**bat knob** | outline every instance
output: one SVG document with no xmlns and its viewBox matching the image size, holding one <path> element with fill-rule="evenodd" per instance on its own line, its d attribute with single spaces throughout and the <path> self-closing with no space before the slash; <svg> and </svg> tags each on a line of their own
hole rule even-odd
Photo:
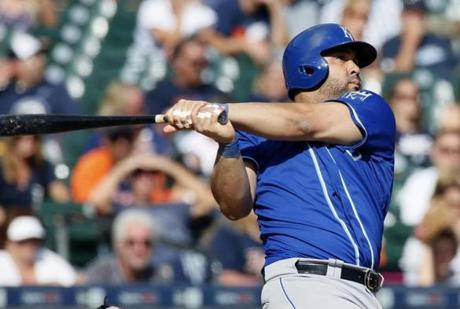
<svg viewBox="0 0 460 309">
<path fill-rule="evenodd" d="M 222 125 L 224 125 L 228 123 L 228 107 L 227 104 L 225 110 L 220 113 L 218 117 L 218 122 Z"/>
</svg>

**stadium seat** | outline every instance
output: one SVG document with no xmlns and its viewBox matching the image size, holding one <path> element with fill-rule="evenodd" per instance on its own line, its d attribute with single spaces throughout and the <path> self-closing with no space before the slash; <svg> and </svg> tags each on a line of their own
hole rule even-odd
<svg viewBox="0 0 460 309">
<path fill-rule="evenodd" d="M 97 255 L 100 236 L 100 231 L 97 222 L 93 219 L 88 218 L 83 212 L 83 205 L 70 203 L 66 204 L 59 204 L 49 201 L 45 201 L 41 206 L 39 210 L 39 215 L 43 222 L 47 230 L 46 246 L 59 253 L 70 261 L 72 265 L 79 267 L 83 267 Z"/>
</svg>

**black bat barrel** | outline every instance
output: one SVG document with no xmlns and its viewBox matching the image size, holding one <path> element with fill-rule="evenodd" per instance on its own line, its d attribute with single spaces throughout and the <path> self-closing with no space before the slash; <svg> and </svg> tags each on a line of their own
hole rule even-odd
<svg viewBox="0 0 460 309">
<path fill-rule="evenodd" d="M 78 130 L 96 128 L 115 126 L 130 125 L 145 124 L 162 122 L 163 116 L 159 115 L 123 116 L 102 116 L 80 115 L 65 115 L 43 114 L 23 114 L 21 115 L 0 115 L 0 136 L 29 135 L 34 135 L 56 133 Z"/>
</svg>

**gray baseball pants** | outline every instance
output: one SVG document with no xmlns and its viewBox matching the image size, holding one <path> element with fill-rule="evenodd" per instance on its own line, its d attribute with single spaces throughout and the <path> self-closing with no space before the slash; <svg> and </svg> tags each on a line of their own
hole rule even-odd
<svg viewBox="0 0 460 309">
<path fill-rule="evenodd" d="M 292 258 L 275 262 L 265 267 L 265 285 L 263 286 L 261 298 L 263 309 L 305 309 L 309 308 L 330 309 L 381 309 L 382 307 L 373 293 L 362 284 L 348 280 L 340 279 L 341 268 L 328 265 L 327 276 L 308 274 L 299 274 L 295 266 L 299 258 Z"/>
</svg>

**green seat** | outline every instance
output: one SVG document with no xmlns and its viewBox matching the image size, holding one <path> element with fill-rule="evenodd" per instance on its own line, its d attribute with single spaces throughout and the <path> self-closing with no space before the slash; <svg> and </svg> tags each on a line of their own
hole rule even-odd
<svg viewBox="0 0 460 309">
<path fill-rule="evenodd" d="M 93 219 L 90 219 L 84 215 L 83 210 L 84 205 L 70 203 L 62 204 L 48 201 L 44 202 L 39 210 L 39 216 L 42 219 L 47 230 L 47 236 L 45 245 L 68 259 L 73 266 L 82 267 L 97 256 L 100 233 L 97 222 Z"/>
</svg>

